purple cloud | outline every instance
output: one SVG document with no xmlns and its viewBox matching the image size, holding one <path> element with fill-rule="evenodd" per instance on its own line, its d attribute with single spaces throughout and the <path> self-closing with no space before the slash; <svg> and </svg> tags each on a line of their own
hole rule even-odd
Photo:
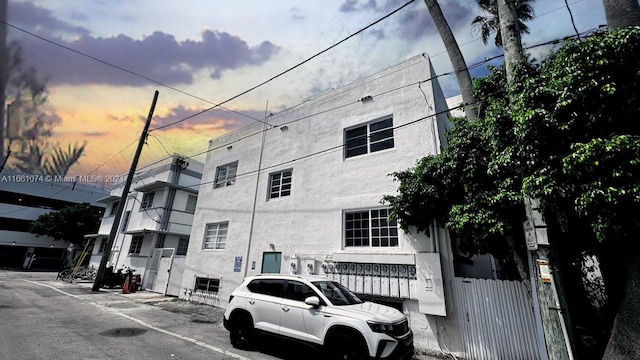
<svg viewBox="0 0 640 360">
<path fill-rule="evenodd" d="M 211 71 L 210 77 L 219 78 L 224 71 L 264 63 L 279 51 L 279 47 L 267 41 L 251 47 L 242 39 L 226 32 L 211 30 L 203 31 L 199 40 L 177 41 L 173 35 L 157 31 L 141 40 L 122 35 L 106 38 L 92 37 L 87 29 L 76 27 L 54 18 L 51 12 L 28 3 L 12 3 L 9 13 L 11 24 L 51 41 L 51 43 L 17 30 L 11 30 L 12 37 L 20 42 L 25 52 L 25 56 L 41 75 L 49 78 L 49 84 L 67 84 L 74 85 L 97 84 L 138 86 L 150 84 L 150 80 L 170 85 L 182 83 L 191 83 L 195 72 L 206 69 Z M 72 41 L 57 34 L 75 35 Z"/>
<path fill-rule="evenodd" d="M 264 116 L 264 110 L 240 110 L 235 112 L 219 108 L 210 110 L 174 125 L 161 130 L 169 130 L 175 128 L 192 128 L 196 125 L 200 125 L 204 124 L 209 125 L 216 129 L 220 129 L 228 131 L 234 130 L 256 121 L 249 117 L 252 117 L 256 119 L 263 120 Z M 151 129 L 171 124 L 199 113 L 202 109 L 191 109 L 180 106 L 172 109 L 170 114 L 166 116 L 154 116 L 151 126 Z M 146 120 L 141 117 L 142 121 Z"/>
</svg>

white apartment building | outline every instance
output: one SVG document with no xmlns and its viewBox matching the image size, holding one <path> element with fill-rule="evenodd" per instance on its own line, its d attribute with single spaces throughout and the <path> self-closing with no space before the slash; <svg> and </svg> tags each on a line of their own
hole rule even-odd
<svg viewBox="0 0 640 360">
<path fill-rule="evenodd" d="M 118 231 L 112 247 L 108 264 L 114 269 L 131 268 L 143 277 L 143 288 L 158 292 L 177 296 L 180 288 L 185 260 L 203 167 L 203 163 L 178 155 L 174 156 L 150 167 L 143 168 L 136 172 L 128 196 L 122 194 L 124 183 L 117 184 L 109 195 L 99 200 L 107 206 L 98 234 L 86 235 L 96 240 L 91 259 L 91 264 L 98 267 L 102 258 L 115 218 L 116 211 L 120 201 L 126 201 L 124 211 L 119 222 Z"/>
<path fill-rule="evenodd" d="M 457 321 L 452 321 L 449 285 L 446 279 L 453 276 L 451 248 L 447 232 L 437 229 L 430 238 L 422 234 L 404 234 L 395 222 L 388 222 L 389 209 L 380 203 L 384 194 L 396 194 L 397 186 L 390 174 L 414 166 L 419 158 L 439 152 L 448 123 L 448 107 L 428 57 L 421 54 L 381 72 L 312 98 L 297 106 L 267 117 L 264 123 L 257 123 L 210 141 L 187 257 L 189 265 L 183 276 L 181 298 L 225 307 L 230 293 L 246 276 L 264 273 L 303 273 L 324 274 L 339 281 L 364 298 L 395 305 L 410 317 L 418 348 L 438 349 L 438 325 L 452 330 L 447 336 L 458 336 Z"/>
</svg>

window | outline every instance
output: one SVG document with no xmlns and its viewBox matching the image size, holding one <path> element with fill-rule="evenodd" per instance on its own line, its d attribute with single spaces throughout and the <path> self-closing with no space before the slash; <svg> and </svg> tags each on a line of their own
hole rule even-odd
<svg viewBox="0 0 640 360">
<path fill-rule="evenodd" d="M 118 206 L 120 201 L 116 201 L 113 203 L 108 216 L 114 216 L 116 214 Z"/>
<path fill-rule="evenodd" d="M 228 221 L 223 223 L 215 223 L 206 225 L 205 236 L 203 245 L 203 249 L 225 249 L 228 227 Z"/>
<path fill-rule="evenodd" d="M 247 287 L 251 292 L 273 296 L 280 297 L 282 296 L 282 289 L 284 284 L 284 280 L 280 279 L 258 279 L 250 282 Z"/>
<path fill-rule="evenodd" d="M 300 282 L 296 281 L 289 280 L 287 286 L 286 292 L 285 294 L 285 298 L 293 300 L 302 301 L 309 297 L 313 296 L 317 296 L 316 292 L 312 288 L 305 284 Z"/>
<path fill-rule="evenodd" d="M 214 184 L 214 188 L 219 188 L 232 185 L 235 183 L 238 165 L 238 161 L 231 163 L 220 166 L 217 167 L 216 172 Z"/>
<path fill-rule="evenodd" d="M 345 246 L 362 247 L 394 247 L 398 246 L 398 230 L 396 221 L 389 222 L 387 219 L 389 215 L 389 209 L 375 209 L 370 210 L 351 212 L 345 213 Z"/>
<path fill-rule="evenodd" d="M 196 276 L 195 289 L 196 290 L 204 291 L 208 292 L 215 293 L 217 294 L 219 290 L 220 284 L 220 279 L 213 278 L 197 277 Z"/>
<path fill-rule="evenodd" d="M 183 256 L 187 254 L 187 251 L 189 242 L 189 238 L 179 238 L 178 245 L 176 249 L 176 255 L 181 256 Z"/>
<path fill-rule="evenodd" d="M 269 199 L 277 198 L 280 197 L 289 196 L 291 192 L 292 173 L 291 169 L 271 174 L 269 180 Z"/>
<path fill-rule="evenodd" d="M 100 254 L 104 253 L 108 240 L 108 238 L 103 238 L 105 239 L 102 239 L 97 253 Z"/>
<path fill-rule="evenodd" d="M 122 224 L 121 231 L 122 233 L 126 232 L 127 227 L 131 213 L 131 211 L 126 211 Z"/>
<path fill-rule="evenodd" d="M 185 210 L 185 212 L 192 213 L 196 212 L 195 211 L 197 200 L 197 196 L 193 195 L 188 195 L 187 202 Z"/>
<path fill-rule="evenodd" d="M 147 192 L 149 193 L 144 193 L 140 207 L 141 209 L 145 209 L 150 208 L 153 206 L 154 194 L 154 192 Z"/>
<path fill-rule="evenodd" d="M 143 241 L 143 236 L 139 235 L 137 235 L 132 237 L 131 244 L 129 250 L 129 255 L 138 255 L 140 254 Z"/>
<path fill-rule="evenodd" d="M 394 147 L 393 124 L 393 118 L 389 117 L 369 124 L 349 129 L 345 131 L 345 158 L 351 157 L 383 150 Z"/>
</svg>

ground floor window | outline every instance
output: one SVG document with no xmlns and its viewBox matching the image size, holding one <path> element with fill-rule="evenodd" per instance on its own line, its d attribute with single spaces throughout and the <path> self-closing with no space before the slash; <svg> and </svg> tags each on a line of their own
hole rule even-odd
<svg viewBox="0 0 640 360">
<path fill-rule="evenodd" d="M 196 277 L 195 285 L 194 289 L 197 291 L 204 291 L 217 294 L 219 290 L 220 284 L 220 279 L 216 278 L 200 277 Z"/>
<path fill-rule="evenodd" d="M 345 236 L 345 247 L 398 247 L 398 230 L 396 220 L 388 221 L 389 211 L 388 207 L 387 208 L 375 209 L 345 212 L 344 222 Z"/>
</svg>

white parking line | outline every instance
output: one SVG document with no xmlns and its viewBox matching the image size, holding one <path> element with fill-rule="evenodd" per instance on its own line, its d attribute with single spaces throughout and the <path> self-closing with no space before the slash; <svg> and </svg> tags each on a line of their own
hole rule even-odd
<svg viewBox="0 0 640 360">
<path fill-rule="evenodd" d="M 120 316 L 135 322 L 150 329 L 190 342 L 194 344 L 239 360 L 251 360 L 251 359 L 229 351 L 203 342 L 195 339 L 172 332 L 147 323 L 145 321 L 137 319 L 129 315 L 124 314 L 114 309 L 106 307 L 94 302 L 87 302 L 92 305 L 103 310 Z M 25 280 L 25 281 L 52 289 L 68 296 L 81 300 L 84 300 L 79 296 L 68 293 L 53 286 L 34 281 Z"/>
</svg>

